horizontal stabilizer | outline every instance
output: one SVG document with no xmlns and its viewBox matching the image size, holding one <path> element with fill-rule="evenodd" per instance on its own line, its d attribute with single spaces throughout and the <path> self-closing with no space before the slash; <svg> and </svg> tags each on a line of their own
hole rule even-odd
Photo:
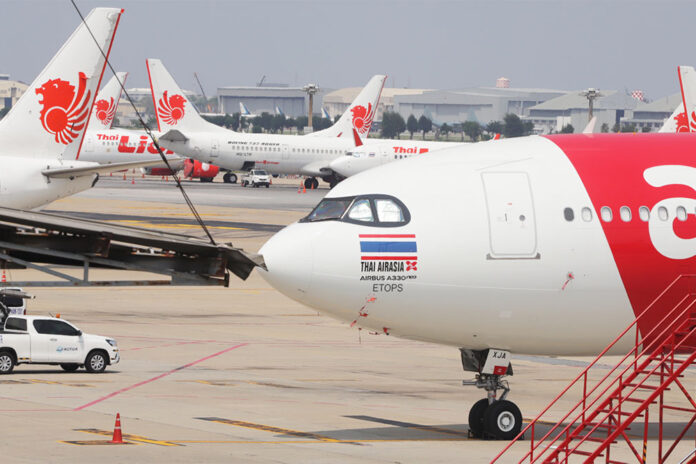
<svg viewBox="0 0 696 464">
<path fill-rule="evenodd" d="M 83 162 L 76 166 L 59 167 L 55 168 L 48 168 L 41 171 L 43 175 L 50 178 L 71 178 L 97 174 L 107 173 L 130 169 L 150 166 L 163 163 L 160 157 L 149 161 L 124 162 L 120 163 L 83 165 Z"/>
<path fill-rule="evenodd" d="M 158 140 L 173 142 L 185 142 L 189 139 L 179 130 L 174 129 L 170 130 L 159 138 Z"/>
</svg>

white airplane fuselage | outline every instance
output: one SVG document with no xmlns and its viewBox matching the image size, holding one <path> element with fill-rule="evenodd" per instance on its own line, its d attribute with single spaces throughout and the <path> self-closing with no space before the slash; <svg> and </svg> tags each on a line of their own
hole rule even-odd
<svg viewBox="0 0 696 464">
<path fill-rule="evenodd" d="M 598 353 L 679 275 L 693 271 L 696 260 L 696 172 L 691 154 L 696 137 L 670 134 L 530 137 L 467 145 L 367 171 L 340 183 L 323 200 L 342 199 L 357 208 L 357 201 L 394 198 L 404 205 L 404 221 L 391 223 L 351 221 L 352 206 L 346 208 L 341 219 L 294 223 L 273 236 L 261 249 L 268 271 L 259 271 L 268 282 L 290 298 L 344 320 L 380 333 L 477 350 L 496 348 L 518 353 L 557 355 L 589 355 Z M 456 182 L 428 182 L 427 187 L 417 188 L 419 178 L 433 179 L 456 176 Z M 638 328 L 647 332 L 650 320 Z M 355 217 L 364 217 L 364 208 Z"/>
<path fill-rule="evenodd" d="M 48 178 L 40 172 L 48 168 L 55 168 L 89 166 L 93 167 L 94 163 L 82 162 L 62 162 L 58 160 L 7 156 L 0 156 L 3 167 L 0 173 L 0 206 L 18 209 L 32 209 L 54 201 L 80 192 L 89 189 L 94 183 L 97 178 L 96 174 L 88 176 L 79 176 L 72 178 Z"/>
</svg>

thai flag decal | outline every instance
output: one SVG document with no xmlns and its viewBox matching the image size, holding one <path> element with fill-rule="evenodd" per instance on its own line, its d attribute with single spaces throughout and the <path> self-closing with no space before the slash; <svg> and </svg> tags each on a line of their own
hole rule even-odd
<svg viewBox="0 0 696 464">
<path fill-rule="evenodd" d="M 364 264 L 373 263 L 370 267 L 375 271 L 397 272 L 402 271 L 417 271 L 417 243 L 415 234 L 359 234 L 360 244 L 361 260 Z"/>
</svg>

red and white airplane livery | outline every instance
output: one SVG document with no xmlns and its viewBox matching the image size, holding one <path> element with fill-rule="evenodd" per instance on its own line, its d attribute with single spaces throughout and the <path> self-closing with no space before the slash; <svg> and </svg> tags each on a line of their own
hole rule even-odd
<svg viewBox="0 0 696 464">
<path fill-rule="evenodd" d="M 511 373 L 508 365 L 511 353 L 546 355 L 590 355 L 598 353 L 679 275 L 692 272 L 696 265 L 696 136 L 689 134 L 599 134 L 535 136 L 459 146 L 433 155 L 381 166 L 347 179 L 331 191 L 307 217 L 275 234 L 261 249 L 267 269 L 259 271 L 268 282 L 290 298 L 339 318 L 378 332 L 461 348 L 464 369 L 477 371 L 476 385 L 487 390 L 490 397 L 475 404 L 469 419 L 473 434 L 482 435 L 485 415 L 486 434 L 500 438 L 512 438 L 520 431 L 521 415 L 515 404 L 504 400 L 508 390 L 502 376 Z M 427 190 L 412 188 L 424 178 L 435 179 L 444 173 L 458 173 L 458 182 L 430 182 Z M 656 318 L 645 318 L 637 328 L 645 334 Z M 494 400 L 498 389 L 505 391 L 500 399 Z"/>
<path fill-rule="evenodd" d="M 109 8 L 96 8 L 85 19 L 88 28 L 81 24 L 0 123 L 0 160 L 4 166 L 0 173 L 0 206 L 22 209 L 31 209 L 89 188 L 97 181 L 99 173 L 112 171 L 114 166 L 123 169 L 142 166 L 142 163 L 123 162 L 106 167 L 79 159 L 84 135 L 89 122 L 93 104 L 105 67 L 105 56 L 108 57 L 122 10 Z"/>
</svg>

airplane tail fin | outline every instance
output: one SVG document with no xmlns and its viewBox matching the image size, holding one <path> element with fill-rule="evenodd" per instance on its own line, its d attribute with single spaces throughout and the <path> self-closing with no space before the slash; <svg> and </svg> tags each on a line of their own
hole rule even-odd
<svg viewBox="0 0 696 464">
<path fill-rule="evenodd" d="M 597 118 L 596 116 L 593 116 L 583 130 L 582 134 L 593 134 L 595 129 Z"/>
<path fill-rule="evenodd" d="M 241 116 L 249 116 L 252 114 L 243 102 L 239 102 L 240 112 Z"/>
<path fill-rule="evenodd" d="M 80 24 L 7 115 L 0 122 L 0 149 L 3 154 L 43 158 L 62 158 L 70 160 L 78 157 L 97 91 L 100 85 L 106 62 L 105 57 L 109 56 L 115 33 L 123 10 L 115 8 L 95 8 L 85 17 L 85 23 Z"/>
<path fill-rule="evenodd" d="M 203 119 L 192 104 L 188 100 L 184 93 L 159 59 L 147 59 L 146 61 L 152 94 L 154 107 L 159 131 L 164 132 L 174 129 L 185 131 L 208 131 L 212 128 L 221 128 Z"/>
<path fill-rule="evenodd" d="M 387 76 L 385 75 L 374 75 L 337 122 L 329 128 L 309 134 L 308 136 L 318 137 L 353 137 L 353 129 L 356 130 L 360 137 L 365 138 L 368 136 L 373 120 L 376 115 L 381 93 Z"/>
<path fill-rule="evenodd" d="M 280 107 L 276 105 L 275 108 L 275 114 L 281 116 L 279 115 L 284 115 L 284 113 L 280 108 Z"/>
<path fill-rule="evenodd" d="M 323 118 L 331 120 L 331 119 L 330 115 L 326 109 L 327 108 L 322 107 L 321 112 Z"/>
<path fill-rule="evenodd" d="M 94 105 L 92 117 L 90 120 L 89 129 L 106 130 L 111 129 L 122 92 L 122 83 L 124 86 L 128 73 L 126 72 L 117 72 L 109 81 L 98 94 Z"/>
<path fill-rule="evenodd" d="M 682 101 L 671 115 L 663 124 L 658 132 L 663 133 L 669 133 L 692 132 L 696 131 L 696 115 L 694 112 L 696 109 L 696 74 L 693 67 L 678 66 L 678 72 Z M 684 110 L 685 106 L 689 111 Z"/>
</svg>

